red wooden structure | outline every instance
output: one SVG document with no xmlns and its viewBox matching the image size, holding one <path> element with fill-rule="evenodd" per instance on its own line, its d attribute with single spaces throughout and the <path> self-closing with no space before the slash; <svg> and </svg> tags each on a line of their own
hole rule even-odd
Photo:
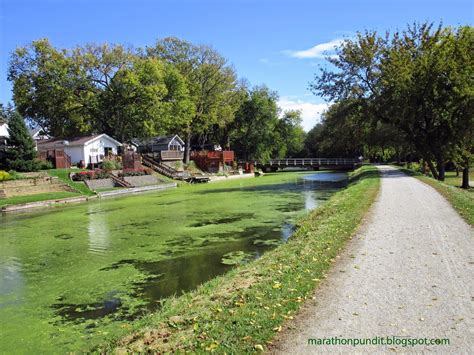
<svg viewBox="0 0 474 355">
<path fill-rule="evenodd" d="M 211 172 L 219 171 L 219 167 L 227 164 L 231 164 L 235 158 L 234 151 L 193 151 L 191 155 L 191 160 L 195 161 L 196 165 L 202 170 L 207 171 L 213 171 Z"/>
<path fill-rule="evenodd" d="M 71 166 L 71 159 L 69 155 L 64 152 L 64 150 L 58 149 L 53 149 L 51 150 L 39 151 L 38 154 L 38 158 L 41 160 L 47 161 L 51 161 L 55 168 L 70 168 Z"/>
<path fill-rule="evenodd" d="M 125 151 L 122 157 L 122 163 L 123 169 L 139 169 L 142 167 L 140 154 L 133 151 Z"/>
</svg>

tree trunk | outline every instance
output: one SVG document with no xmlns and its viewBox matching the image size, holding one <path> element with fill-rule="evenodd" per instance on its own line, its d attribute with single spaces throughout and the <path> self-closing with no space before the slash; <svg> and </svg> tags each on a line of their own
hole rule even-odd
<svg viewBox="0 0 474 355">
<path fill-rule="evenodd" d="M 466 161 L 462 172 L 462 184 L 461 188 L 465 189 L 469 189 L 470 185 L 469 184 L 469 165 L 468 161 Z"/>
<path fill-rule="evenodd" d="M 459 168 L 456 164 L 455 170 L 456 172 L 456 177 L 460 176 L 459 175 Z"/>
<path fill-rule="evenodd" d="M 191 132 L 187 132 L 186 135 L 185 149 L 184 156 L 184 162 L 185 164 L 189 164 L 190 160 L 190 154 L 191 136 Z"/>
<path fill-rule="evenodd" d="M 436 178 L 440 181 L 444 181 L 445 179 L 445 162 L 443 161 L 438 161 L 437 166 L 438 174 L 438 178 Z"/>
<path fill-rule="evenodd" d="M 435 179 L 438 179 L 438 173 L 433 163 L 430 159 L 426 159 L 426 157 L 424 160 L 428 165 L 432 174 Z"/>
</svg>

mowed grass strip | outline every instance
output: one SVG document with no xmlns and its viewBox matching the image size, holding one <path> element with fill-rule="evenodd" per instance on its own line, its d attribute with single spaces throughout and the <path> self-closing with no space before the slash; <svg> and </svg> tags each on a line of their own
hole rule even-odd
<svg viewBox="0 0 474 355">
<path fill-rule="evenodd" d="M 359 169 L 351 174 L 351 182 L 348 188 L 335 194 L 324 206 L 315 210 L 299 221 L 297 230 L 287 243 L 265 254 L 261 258 L 233 270 L 202 285 L 196 290 L 175 298 L 170 298 L 163 301 L 160 311 L 149 315 L 125 328 L 123 336 L 109 341 L 95 351 L 121 351 L 181 352 L 188 351 L 200 353 L 215 351 L 219 353 L 241 353 L 265 350 L 279 331 L 286 320 L 291 319 L 306 299 L 312 296 L 313 292 L 329 268 L 346 241 L 353 236 L 376 197 L 380 182 L 378 171 L 375 167 L 366 166 Z"/>
<path fill-rule="evenodd" d="M 406 174 L 414 177 L 436 189 L 442 196 L 444 196 L 463 218 L 468 223 L 472 226 L 474 226 L 474 198 L 473 187 L 467 190 L 451 185 L 442 182 L 409 169 L 403 168 L 399 168 Z"/>
</svg>

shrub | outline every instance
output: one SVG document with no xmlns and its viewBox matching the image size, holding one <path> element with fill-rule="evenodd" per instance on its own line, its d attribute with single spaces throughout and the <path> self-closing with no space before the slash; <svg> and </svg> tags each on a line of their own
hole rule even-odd
<svg viewBox="0 0 474 355">
<path fill-rule="evenodd" d="M 98 179 L 102 179 L 109 178 L 110 176 L 110 172 L 103 170 L 97 169 L 95 170 L 91 170 L 78 172 L 72 176 L 72 180 L 75 181 L 81 181 Z"/>
<path fill-rule="evenodd" d="M 14 170 L 11 170 L 8 172 L 11 178 L 11 180 L 15 180 L 23 178 L 22 177 L 18 172 Z"/>
<path fill-rule="evenodd" d="M 106 159 L 102 161 L 102 169 L 107 170 L 105 171 L 110 171 L 115 169 L 115 163 L 113 161 Z"/>
<path fill-rule="evenodd" d="M 53 169 L 54 167 L 51 161 L 43 160 L 38 160 L 37 163 L 39 170 L 46 170 Z"/>
<path fill-rule="evenodd" d="M 0 171 L 0 181 L 5 181 L 12 180 L 12 178 L 10 174 L 8 172 L 4 171 Z"/>
<path fill-rule="evenodd" d="M 118 175 L 121 177 L 132 176 L 136 176 L 151 175 L 152 173 L 151 169 L 125 169 Z"/>
</svg>

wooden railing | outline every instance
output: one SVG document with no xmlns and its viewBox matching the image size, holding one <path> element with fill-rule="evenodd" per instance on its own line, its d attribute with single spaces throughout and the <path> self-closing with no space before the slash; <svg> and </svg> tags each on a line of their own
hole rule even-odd
<svg viewBox="0 0 474 355">
<path fill-rule="evenodd" d="M 142 155 L 142 164 L 152 169 L 161 174 L 170 178 L 182 180 L 185 180 L 190 177 L 190 174 L 186 172 L 180 172 L 166 165 L 160 163 L 156 161 L 152 158 L 146 155 Z"/>
<path fill-rule="evenodd" d="M 184 156 L 184 152 L 182 151 L 169 150 L 165 151 L 162 151 L 160 152 L 162 161 L 163 160 L 182 160 Z"/>
<path fill-rule="evenodd" d="M 285 159 L 272 159 L 266 162 L 256 160 L 248 161 L 256 166 L 294 166 L 346 166 L 359 164 L 361 162 L 357 159 L 349 158 L 289 158 Z"/>
</svg>

